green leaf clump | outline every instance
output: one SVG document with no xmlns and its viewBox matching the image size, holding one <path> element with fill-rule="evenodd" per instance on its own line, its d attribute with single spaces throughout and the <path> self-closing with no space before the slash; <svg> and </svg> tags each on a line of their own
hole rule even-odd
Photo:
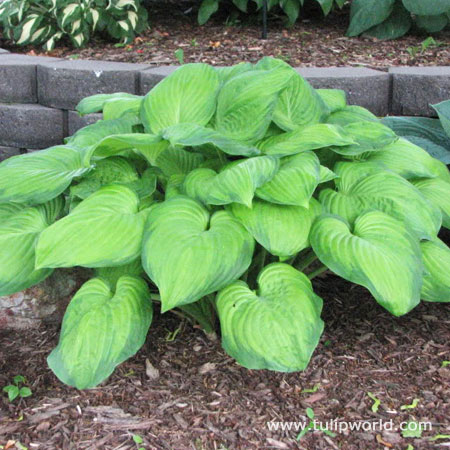
<svg viewBox="0 0 450 450">
<path fill-rule="evenodd" d="M 289 372 L 306 369 L 323 330 L 322 299 L 314 293 L 310 279 L 326 270 L 368 289 L 377 303 L 396 316 L 408 313 L 422 301 L 450 302 L 450 249 L 437 237 L 441 226 L 450 227 L 450 176 L 446 166 L 417 145 L 403 139 L 363 107 L 347 106 L 344 91 L 314 89 L 294 70 L 282 61 L 266 58 L 255 65 L 243 64 L 220 70 L 202 63 L 182 66 L 142 97 L 122 93 L 92 96 L 79 103 L 79 113 L 102 112 L 105 119 L 81 129 L 63 145 L 8 159 L 0 164 L 0 295 L 7 295 L 37 284 L 57 268 L 79 266 L 95 269 L 93 278 L 82 286 L 71 301 L 64 317 L 59 344 L 48 357 L 48 364 L 60 380 L 79 389 L 93 388 L 107 378 L 118 364 L 136 353 L 145 341 L 152 319 L 154 302 L 163 312 L 175 310 L 211 334 L 220 327 L 223 347 L 241 366 Z M 437 108 L 446 118 L 446 108 Z"/>
</svg>

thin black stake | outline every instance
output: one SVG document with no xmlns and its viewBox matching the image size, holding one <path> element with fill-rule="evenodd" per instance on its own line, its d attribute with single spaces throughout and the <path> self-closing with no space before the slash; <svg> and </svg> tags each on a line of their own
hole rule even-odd
<svg viewBox="0 0 450 450">
<path fill-rule="evenodd" d="M 262 39 L 267 39 L 267 19 L 268 7 L 267 0 L 263 0 L 262 10 L 263 20 L 263 24 Z"/>
</svg>

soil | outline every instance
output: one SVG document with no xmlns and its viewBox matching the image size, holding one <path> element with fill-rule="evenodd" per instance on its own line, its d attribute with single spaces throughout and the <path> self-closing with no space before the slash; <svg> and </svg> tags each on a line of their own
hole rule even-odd
<svg viewBox="0 0 450 450">
<path fill-rule="evenodd" d="M 261 40 L 261 26 L 257 20 L 242 16 L 234 18 L 223 13 L 213 17 L 205 26 L 199 27 L 196 21 L 196 10 L 182 1 L 171 5 L 152 5 L 149 11 L 150 28 L 130 45 L 122 46 L 96 38 L 84 49 L 74 49 L 61 43 L 56 49 L 46 55 L 70 59 L 97 59 L 113 61 L 146 63 L 152 65 L 179 64 L 174 51 L 182 49 L 184 53 L 184 62 L 202 62 L 218 65 L 229 65 L 244 61 L 255 62 L 264 56 L 271 56 L 283 59 L 294 66 L 359 66 L 385 70 L 390 66 L 407 65 L 413 66 L 450 64 L 450 28 L 433 36 L 434 43 L 423 49 L 423 43 L 428 36 L 420 33 L 412 34 L 393 41 L 380 41 L 369 37 L 345 38 L 349 14 L 348 7 L 334 12 L 326 18 L 317 10 L 308 11 L 305 19 L 300 21 L 292 28 L 286 28 L 284 17 L 271 15 L 269 19 L 269 36 L 267 40 Z M 31 47 L 17 47 L 0 38 L 0 46 L 14 52 L 36 55 L 44 54 L 41 50 Z"/>
<path fill-rule="evenodd" d="M 250 370 L 240 367 L 221 349 L 219 341 L 209 340 L 204 333 L 168 313 L 156 316 L 145 345 L 136 356 L 119 366 L 114 373 L 101 387 L 87 391 L 79 391 L 61 384 L 47 367 L 45 358 L 57 342 L 58 330 L 54 325 L 33 331 L 0 333 L 0 386 L 8 385 L 16 374 L 25 375 L 33 392 L 31 397 L 9 403 L 5 394 L 0 400 L 0 444 L 13 449 L 16 441 L 30 449 L 186 449 L 362 449 L 406 449 L 409 443 L 416 449 L 431 449 L 450 445 L 450 367 L 443 362 L 450 359 L 450 305 L 423 302 L 406 316 L 398 318 L 392 316 L 378 305 L 364 288 L 349 284 L 330 273 L 314 279 L 315 290 L 324 300 L 323 318 L 327 327 L 306 371 L 291 374 Z M 271 431 L 266 424 L 270 421 L 307 422 L 306 408 L 312 408 L 317 419 L 323 423 L 330 420 L 351 421 L 393 422 L 392 430 L 366 430 L 338 433 L 333 437 L 320 431 L 308 432 L 300 441 L 296 441 L 297 431 Z M 431 430 L 425 430 L 420 438 L 404 438 L 398 428 L 400 423 L 410 421 L 431 423 Z M 137 435 L 143 439 L 143 444 L 137 445 L 132 439 Z M 368 393 L 380 400 L 378 410 Z M 179 330 L 172 341 L 174 330 Z M 439 434 L 441 438 L 431 442 Z"/>
</svg>

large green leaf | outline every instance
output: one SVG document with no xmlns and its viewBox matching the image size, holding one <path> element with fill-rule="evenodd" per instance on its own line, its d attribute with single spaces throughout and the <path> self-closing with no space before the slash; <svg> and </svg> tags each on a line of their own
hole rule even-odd
<svg viewBox="0 0 450 450">
<path fill-rule="evenodd" d="M 379 120 L 376 116 L 366 109 L 362 107 L 355 105 L 350 105 L 331 113 L 326 120 L 327 123 L 336 125 L 343 126 L 347 125 L 351 123 L 364 121 L 375 122 L 379 122 Z"/>
<path fill-rule="evenodd" d="M 51 274 L 51 269 L 35 270 L 35 250 L 36 242 L 41 232 L 47 228 L 58 216 L 63 206 L 62 198 L 57 198 L 48 204 L 35 207 L 27 207 L 17 204 L 0 204 L 0 246 L 1 250 L 0 255 L 0 296 L 7 295 L 23 290 L 41 281 Z"/>
<path fill-rule="evenodd" d="M 254 247 L 254 240 L 238 220 L 226 211 L 218 211 L 210 217 L 209 212 L 195 200 L 185 197 L 174 197 L 153 209 L 149 215 L 144 236 L 142 260 L 144 268 L 151 279 L 157 286 L 161 295 L 162 313 L 178 306 L 191 303 L 224 287 L 241 276 L 251 263 Z"/>
<path fill-rule="evenodd" d="M 279 159 L 271 156 L 261 156 L 235 161 L 229 164 L 218 174 L 213 169 L 197 169 L 191 172 L 186 178 L 184 185 L 185 191 L 188 196 L 196 199 L 206 204 L 222 205 L 235 202 L 244 204 L 250 207 L 256 190 L 274 177 L 279 167 Z"/>
<path fill-rule="evenodd" d="M 217 110 L 215 118 L 215 127 L 217 131 L 229 138 L 237 140 L 250 145 L 263 138 L 270 124 L 277 101 L 279 92 L 285 88 L 293 75 L 292 69 L 285 67 L 280 67 L 270 70 L 258 70 L 244 72 L 228 80 L 223 86 L 218 96 Z"/>
<path fill-rule="evenodd" d="M 301 127 L 293 131 L 269 137 L 258 144 L 258 146 L 262 152 L 268 155 L 285 156 L 292 155 L 311 150 L 332 146 L 347 146 L 355 143 L 355 140 L 341 127 L 333 125 L 323 124 L 308 125 L 310 126 Z"/>
<path fill-rule="evenodd" d="M 273 115 L 273 121 L 282 129 L 286 131 L 291 131 L 303 125 L 310 125 L 319 122 L 328 111 L 326 106 L 322 99 L 307 81 L 296 72 L 293 68 L 283 61 L 267 57 L 258 62 L 256 67 L 264 70 L 268 70 L 278 68 L 288 70 L 292 75 L 285 89 L 281 92 L 275 109 Z"/>
<path fill-rule="evenodd" d="M 298 253 L 300 251 L 309 246 L 309 242 L 308 238 L 311 225 L 315 217 L 315 207 L 307 208 L 300 206 L 288 206 L 275 204 L 260 200 L 254 200 L 251 208 L 235 203 L 231 205 L 231 210 L 234 216 L 240 220 L 255 239 L 261 245 L 272 254 L 278 256 L 283 260 Z M 316 202 L 312 198 L 310 202 Z"/>
<path fill-rule="evenodd" d="M 44 203 L 56 197 L 66 189 L 74 178 L 83 175 L 91 169 L 90 164 L 83 161 L 83 155 L 79 150 L 66 146 L 58 146 L 44 150 L 16 156 L 5 160 L 0 163 L 0 203 L 10 202 Z"/>
<path fill-rule="evenodd" d="M 287 205 L 295 205 L 307 207 L 310 199 L 320 181 L 320 164 L 319 160 L 315 154 L 311 152 L 305 152 L 299 154 L 287 157 L 281 159 L 280 168 L 273 178 L 268 182 L 256 189 L 256 195 L 261 198 L 269 202 Z"/>
<path fill-rule="evenodd" d="M 357 36 L 367 30 L 381 23 L 389 17 L 393 10 L 395 0 L 353 0 L 351 4 L 350 20 L 350 24 L 347 32 L 347 36 Z"/>
<path fill-rule="evenodd" d="M 436 33 L 442 30 L 448 25 L 449 19 L 446 13 L 435 15 L 416 15 L 416 21 L 417 27 L 424 30 L 429 33 Z"/>
<path fill-rule="evenodd" d="M 322 262 L 334 272 L 340 276 L 354 283 L 359 284 L 367 288 L 381 305 L 394 315 L 399 316 L 407 313 L 419 303 L 422 283 L 423 267 L 419 240 L 410 233 L 402 223 L 380 211 L 370 211 L 358 217 L 355 221 L 352 232 L 342 217 L 325 215 L 315 221 L 311 230 L 310 239 L 313 250 Z"/>
<path fill-rule="evenodd" d="M 447 100 L 440 103 L 432 105 L 432 107 L 437 111 L 442 126 L 446 133 L 449 138 L 450 136 L 450 100 Z"/>
<path fill-rule="evenodd" d="M 217 12 L 219 5 L 219 0 L 202 0 L 200 7 L 198 11 L 198 21 L 199 25 L 204 25 L 215 12 Z"/>
<path fill-rule="evenodd" d="M 168 147 L 165 151 L 160 154 L 154 162 L 154 166 L 159 168 L 165 176 L 169 178 L 173 175 L 182 174 L 187 174 L 201 165 L 204 160 L 204 156 L 198 153 L 190 152 L 180 148 Z"/>
<path fill-rule="evenodd" d="M 219 76 L 212 66 L 204 64 L 187 64 L 182 66 L 155 86 L 144 98 L 141 111 L 141 118 L 147 132 L 156 134 L 173 125 L 186 122 L 201 125 L 206 125 L 213 115 L 216 107 L 216 100 L 219 87 Z"/>
<path fill-rule="evenodd" d="M 324 325 L 320 317 L 322 306 L 322 299 L 314 294 L 309 280 L 305 275 L 288 265 L 279 262 L 265 267 L 258 277 L 258 291 L 252 291 L 244 281 L 237 281 L 224 289 L 217 295 L 217 307 L 221 325 L 223 349 L 241 365 L 250 369 L 267 369 L 286 372 L 291 372 L 305 369 L 320 338 Z"/>
<path fill-rule="evenodd" d="M 417 15 L 435 15 L 444 13 L 450 10 L 450 0 L 435 0 L 431 1 L 417 0 L 402 0 L 405 7 L 411 12 Z"/>
<path fill-rule="evenodd" d="M 74 266 L 97 267 L 105 267 L 123 265 L 136 259 L 140 254 L 144 224 L 146 217 L 147 211 L 138 212 L 139 200 L 136 193 L 123 185 L 110 185 L 102 188 L 83 201 L 67 216 L 53 224 L 42 233 L 37 244 L 36 253 L 36 267 L 70 267 Z"/>
<path fill-rule="evenodd" d="M 433 302 L 450 302 L 450 250 L 448 246 L 437 237 L 431 241 L 422 241 L 421 247 L 425 271 L 421 295 L 422 299 Z"/>
<path fill-rule="evenodd" d="M 412 25 L 412 21 L 411 14 L 406 10 L 401 1 L 396 1 L 392 12 L 388 18 L 381 23 L 367 30 L 365 34 L 382 40 L 395 39 L 402 36 L 408 32 Z"/>
<path fill-rule="evenodd" d="M 358 166 L 346 166 L 345 170 L 334 169 L 339 177 L 338 182 L 339 187 L 337 191 L 330 189 L 322 190 L 319 198 L 326 211 L 343 217 L 351 224 L 364 212 L 375 209 L 382 211 L 403 222 L 420 238 L 429 239 L 437 234 L 441 226 L 442 218 L 440 210 L 427 201 L 417 188 L 407 181 L 394 173 L 384 171 L 368 174 L 361 172 Z"/>
<path fill-rule="evenodd" d="M 255 156 L 260 154 L 260 150 L 253 146 L 244 144 L 236 140 L 231 139 L 212 129 L 189 123 L 184 123 L 170 127 L 164 131 L 162 135 L 164 139 L 168 140 L 173 145 L 180 145 L 184 146 L 195 147 L 207 144 L 211 144 L 226 153 L 232 155 Z"/>
<path fill-rule="evenodd" d="M 142 279 L 123 275 L 118 281 L 116 286 L 112 287 L 105 281 L 97 277 L 84 284 L 71 301 L 65 314 L 58 346 L 50 354 L 47 359 L 50 368 L 61 381 L 68 385 L 81 389 L 93 388 L 110 376 L 116 366 L 135 354 L 143 345 L 152 320 L 152 307 L 148 287 Z"/>
<path fill-rule="evenodd" d="M 450 229 L 450 183 L 439 178 L 425 179 L 411 181 L 427 199 L 438 208 L 441 210 L 443 219 L 443 226 Z"/>
<path fill-rule="evenodd" d="M 138 96 L 130 93 L 118 92 L 119 93 L 107 94 L 98 94 L 87 97 L 81 100 L 76 107 L 76 110 L 82 115 L 100 112 L 104 110 L 105 105 L 109 102 L 116 105 L 119 101 L 126 100 L 142 100 L 143 97 Z"/>
<path fill-rule="evenodd" d="M 332 113 L 341 110 L 347 106 L 346 101 L 346 94 L 344 90 L 338 89 L 317 89 L 316 91 L 322 99 L 328 109 L 329 113 Z"/>
</svg>

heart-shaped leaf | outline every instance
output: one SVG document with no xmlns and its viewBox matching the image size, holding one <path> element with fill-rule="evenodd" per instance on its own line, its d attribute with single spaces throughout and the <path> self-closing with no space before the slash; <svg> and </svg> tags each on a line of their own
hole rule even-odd
<svg viewBox="0 0 450 450">
<path fill-rule="evenodd" d="M 315 209 L 312 207 L 308 209 L 302 206 L 290 206 L 274 204 L 260 200 L 254 200 L 251 208 L 235 203 L 231 205 L 231 210 L 234 216 L 238 218 L 252 235 L 256 241 L 272 254 L 278 256 L 283 260 L 298 253 L 300 251 L 309 246 L 309 241 L 308 237 L 312 223 L 315 217 Z M 312 198 L 310 202 L 316 202 Z"/>
<path fill-rule="evenodd" d="M 139 256 L 141 249 L 142 237 L 147 211 L 139 212 L 139 200 L 137 194 L 127 187 L 119 185 L 110 185 L 102 188 L 80 203 L 69 215 L 58 221 L 44 231 L 39 238 L 36 250 L 36 267 L 70 267 L 74 266 L 97 267 L 105 267 L 121 265 L 131 262 Z"/>
<path fill-rule="evenodd" d="M 48 227 L 56 218 L 62 209 L 64 203 L 58 198 L 48 204 L 35 207 L 26 207 L 16 204 L 0 204 L 0 246 L 1 250 L 0 255 L 0 296 L 12 294 L 37 284 L 51 274 L 52 269 L 35 269 L 35 246 L 40 233 Z"/>
<path fill-rule="evenodd" d="M 184 185 L 185 191 L 188 196 L 195 198 L 206 204 L 222 205 L 235 202 L 244 204 L 250 207 L 254 196 L 255 190 L 273 178 L 279 167 L 279 159 L 271 156 L 262 156 L 235 161 L 229 164 L 218 175 L 213 169 L 198 169 L 191 172 L 186 178 Z"/>
<path fill-rule="evenodd" d="M 347 146 L 356 142 L 346 133 L 342 127 L 325 124 L 315 124 L 302 127 L 290 132 L 272 136 L 259 143 L 258 147 L 265 155 L 288 156 L 311 150 L 332 146 Z"/>
<path fill-rule="evenodd" d="M 186 122 L 195 123 L 202 126 L 207 124 L 213 115 L 216 107 L 216 100 L 219 87 L 219 77 L 214 68 L 206 64 L 187 64 L 182 66 L 155 86 L 145 97 L 141 109 L 141 118 L 147 132 L 156 134 L 173 125 Z"/>
<path fill-rule="evenodd" d="M 316 91 L 322 99 L 331 114 L 332 113 L 341 110 L 347 106 L 346 99 L 346 94 L 344 90 L 338 89 L 317 89 Z"/>
<path fill-rule="evenodd" d="M 320 260 L 335 273 L 345 279 L 367 288 L 381 305 L 394 315 L 399 316 L 407 313 L 419 303 L 422 283 L 423 268 L 419 240 L 411 234 L 401 222 L 380 211 L 371 211 L 361 215 L 355 220 L 352 232 L 345 220 L 338 216 L 324 215 L 316 220 L 312 227 L 310 235 L 311 246 Z"/>
<path fill-rule="evenodd" d="M 339 177 L 338 190 L 324 189 L 320 194 L 319 199 L 326 211 L 343 217 L 352 225 L 357 217 L 364 212 L 375 209 L 382 211 L 403 222 L 420 238 L 429 239 L 437 234 L 441 226 L 442 216 L 440 210 L 427 201 L 417 188 L 398 175 L 385 171 L 373 173 L 367 176 L 364 172 L 361 172 L 358 166 L 346 166 L 348 170 L 342 171 L 339 166 L 334 169 Z"/>
<path fill-rule="evenodd" d="M 85 283 L 71 301 L 65 313 L 58 345 L 47 358 L 48 365 L 58 378 L 65 384 L 81 389 L 93 388 L 110 376 L 116 366 L 135 354 L 143 345 L 152 320 L 152 307 L 148 287 L 142 279 L 123 275 L 118 281 L 114 291 L 107 282 L 99 278 L 95 278 Z"/>
<path fill-rule="evenodd" d="M 0 203 L 12 202 L 37 204 L 46 202 L 58 196 L 68 187 L 73 179 L 86 173 L 91 169 L 91 164 L 83 162 L 83 153 L 76 149 L 66 146 L 58 146 L 36 152 L 15 156 L 0 163 Z"/>
<path fill-rule="evenodd" d="M 217 296 L 217 307 L 221 325 L 223 349 L 241 365 L 250 369 L 266 369 L 287 372 L 291 372 L 305 369 L 318 342 L 324 326 L 320 316 L 322 305 L 322 299 L 314 294 L 309 280 L 305 275 L 288 265 L 279 262 L 265 267 L 258 277 L 258 289 L 255 293 L 244 281 L 238 281 L 224 288 Z"/>
<path fill-rule="evenodd" d="M 421 294 L 421 298 L 427 301 L 434 302 L 450 302 L 450 250 L 448 246 L 437 237 L 431 241 L 422 241 L 421 247 L 425 272 L 423 279 L 423 284 Z"/>
<path fill-rule="evenodd" d="M 238 220 L 226 211 L 218 211 L 210 217 L 208 211 L 195 200 L 185 197 L 174 197 L 157 206 L 149 214 L 144 237 L 142 258 L 144 269 L 160 291 L 162 313 L 180 305 L 191 303 L 222 288 L 242 275 L 250 265 L 254 248 L 254 240 Z"/>
<path fill-rule="evenodd" d="M 293 156 L 282 158 L 280 162 L 280 168 L 273 178 L 256 190 L 256 195 L 262 199 L 274 203 L 285 205 L 294 205 L 308 207 L 310 199 L 320 180 L 320 164 L 319 160 L 315 154 L 311 152 L 305 152 Z"/>
</svg>

